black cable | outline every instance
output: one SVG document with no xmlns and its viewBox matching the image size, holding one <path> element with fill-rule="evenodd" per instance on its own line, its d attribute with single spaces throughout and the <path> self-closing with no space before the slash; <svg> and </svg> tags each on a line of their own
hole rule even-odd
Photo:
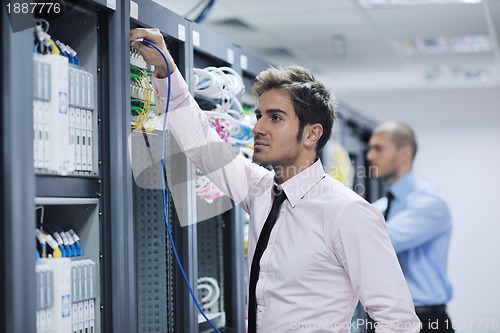
<svg viewBox="0 0 500 333">
<path fill-rule="evenodd" d="M 207 0 L 201 0 L 188 11 L 184 14 L 184 17 L 188 17 L 190 15 L 195 11 L 200 8 L 200 7 L 203 3 L 207 1 Z M 208 0 L 209 1 L 211 0 Z"/>
<path fill-rule="evenodd" d="M 202 23 L 206 18 L 213 7 L 215 0 L 210 0 L 210 1 L 203 10 L 198 16 L 198 17 L 194 19 L 194 22 L 198 23 Z"/>
</svg>

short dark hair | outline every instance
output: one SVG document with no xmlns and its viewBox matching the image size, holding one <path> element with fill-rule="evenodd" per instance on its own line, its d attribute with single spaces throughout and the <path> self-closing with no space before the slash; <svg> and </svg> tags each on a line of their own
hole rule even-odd
<svg viewBox="0 0 500 333">
<path fill-rule="evenodd" d="M 412 161 L 415 157 L 417 152 L 418 147 L 415 133 L 413 129 L 406 123 L 393 121 L 389 121 L 379 125 L 374 129 L 374 133 L 389 133 L 393 142 L 395 143 L 396 147 L 400 148 L 406 146 L 411 147 L 412 151 Z"/>
<path fill-rule="evenodd" d="M 285 67 L 272 67 L 262 72 L 256 77 L 253 87 L 254 93 L 259 97 L 265 92 L 275 88 L 286 92 L 290 94 L 295 111 L 299 121 L 299 131 L 297 136 L 297 140 L 301 139 L 305 125 L 320 123 L 323 128 L 323 135 L 318 141 L 316 148 L 317 156 L 330 138 L 333 125 L 337 106 L 336 99 L 326 88 L 322 83 L 317 80 L 309 70 L 299 66 L 287 66 Z"/>
</svg>

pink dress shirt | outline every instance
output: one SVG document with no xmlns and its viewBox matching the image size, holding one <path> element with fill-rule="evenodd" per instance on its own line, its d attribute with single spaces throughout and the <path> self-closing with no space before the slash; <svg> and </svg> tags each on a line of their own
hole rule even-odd
<svg viewBox="0 0 500 333">
<path fill-rule="evenodd" d="M 297 332 L 348 332 L 365 322 L 350 322 L 359 299 L 367 311 L 378 323 L 377 332 L 419 332 L 420 323 L 414 312 L 413 302 L 387 233 L 383 217 L 375 208 L 354 192 L 325 173 L 320 160 L 281 185 L 287 196 L 271 234 L 268 245 L 260 261 L 260 273 L 256 291 L 257 305 L 257 332 L 266 333 Z M 222 143 L 217 133 L 211 129 L 205 116 L 189 93 L 181 74 L 176 70 L 171 77 L 172 85 L 170 108 L 167 118 L 167 126 L 189 159 L 250 215 L 248 262 L 251 263 L 260 231 L 271 209 L 272 199 L 271 188 L 274 182 L 274 172 L 257 165 L 236 154 L 229 144 Z M 154 78 L 154 84 L 164 103 L 167 90 L 167 80 Z"/>
</svg>

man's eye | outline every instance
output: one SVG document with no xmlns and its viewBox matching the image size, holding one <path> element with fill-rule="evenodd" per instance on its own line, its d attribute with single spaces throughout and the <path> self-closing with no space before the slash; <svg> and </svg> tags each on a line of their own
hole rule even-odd
<svg viewBox="0 0 500 333">
<path fill-rule="evenodd" d="M 259 120 L 262 116 L 263 115 L 257 114 L 256 117 L 257 120 Z"/>
<path fill-rule="evenodd" d="M 276 121 L 281 120 L 281 117 L 277 115 L 273 115 L 272 118 L 273 121 Z"/>
</svg>

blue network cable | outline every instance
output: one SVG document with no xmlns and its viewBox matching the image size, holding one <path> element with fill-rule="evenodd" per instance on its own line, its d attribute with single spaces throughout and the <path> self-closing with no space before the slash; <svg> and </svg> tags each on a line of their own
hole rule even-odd
<svg viewBox="0 0 500 333">
<path fill-rule="evenodd" d="M 177 263 L 193 300 L 199 311 L 205 319 L 217 333 L 221 333 L 218 329 L 207 317 L 197 299 L 187 277 L 180 260 L 168 222 L 168 209 L 166 197 L 166 191 L 165 185 L 166 181 L 164 172 L 165 168 L 165 152 L 166 130 L 166 120 L 170 102 L 171 90 L 171 78 L 170 67 L 166 56 L 158 46 L 146 39 L 141 38 L 134 41 L 136 41 L 144 43 L 153 47 L 160 53 L 166 63 L 168 75 L 167 77 L 168 83 L 167 99 L 163 124 L 162 137 L 162 148 L 161 165 L 162 185 L 163 207 L 164 218 L 168 234 Z"/>
<path fill-rule="evenodd" d="M 57 233 L 60 238 L 59 229 L 61 229 L 56 226 L 51 224 L 47 224 L 47 223 L 43 225 L 45 229 L 46 230 L 51 232 L 53 236 Z M 66 249 L 63 243 L 62 245 L 58 245 L 61 252 L 62 257 L 70 257 L 70 253 L 67 253 Z M 57 237 L 53 237 L 56 239 L 57 242 Z"/>
</svg>

